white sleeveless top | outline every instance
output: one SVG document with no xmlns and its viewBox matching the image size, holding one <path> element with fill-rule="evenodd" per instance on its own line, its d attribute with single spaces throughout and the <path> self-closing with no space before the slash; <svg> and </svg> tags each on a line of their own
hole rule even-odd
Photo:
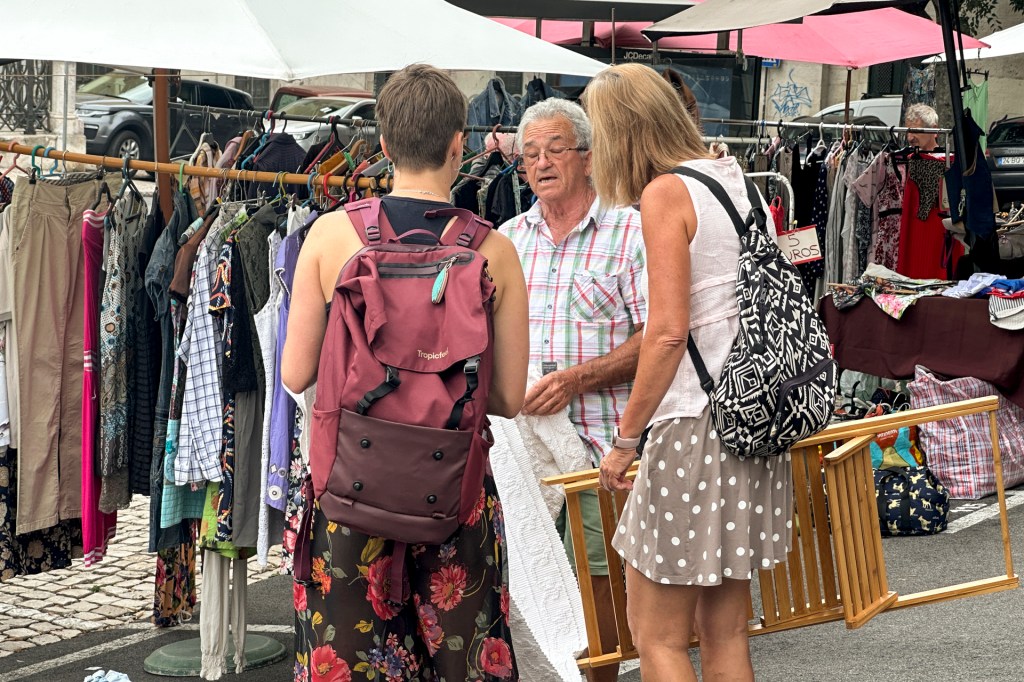
<svg viewBox="0 0 1024 682">
<path fill-rule="evenodd" d="M 737 297 L 735 291 L 740 244 L 734 225 L 725 210 L 704 184 L 694 179 L 676 175 L 686 185 L 693 203 L 698 222 L 694 240 L 689 244 L 691 276 L 689 328 L 710 375 L 718 382 L 739 329 Z M 699 417 L 708 404 L 708 398 L 703 390 L 688 352 L 682 359 L 674 379 L 650 423 L 683 417 Z M 745 217 L 750 209 L 743 172 L 733 156 L 720 159 L 691 161 L 681 164 L 715 178 L 733 199 L 740 216 Z M 644 296 L 650 301 L 646 270 L 642 282 Z M 774 238 L 776 231 L 769 214 L 768 224 Z M 767 214 L 767 204 L 761 199 Z"/>
</svg>

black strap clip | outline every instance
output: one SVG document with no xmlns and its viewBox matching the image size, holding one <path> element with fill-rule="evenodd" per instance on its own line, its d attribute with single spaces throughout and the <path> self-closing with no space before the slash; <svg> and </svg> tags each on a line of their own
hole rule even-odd
<svg viewBox="0 0 1024 682">
<path fill-rule="evenodd" d="M 366 393 L 363 398 L 357 402 L 357 413 L 361 415 L 365 415 L 374 402 L 382 398 L 393 391 L 398 388 L 401 383 L 398 370 L 390 366 L 385 365 L 386 374 L 384 382 L 374 389 Z"/>
</svg>

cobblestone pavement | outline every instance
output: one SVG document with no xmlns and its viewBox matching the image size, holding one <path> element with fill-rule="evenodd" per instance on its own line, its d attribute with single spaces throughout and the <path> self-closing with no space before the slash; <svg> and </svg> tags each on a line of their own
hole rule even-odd
<svg viewBox="0 0 1024 682">
<path fill-rule="evenodd" d="M 156 557 L 147 552 L 149 525 L 149 498 L 137 494 L 128 510 L 118 512 L 117 533 L 102 561 L 87 569 L 82 559 L 75 559 L 70 568 L 29 576 L 22 576 L 0 583 L 0 658 L 35 646 L 51 644 L 73 638 L 83 633 L 148 620 L 152 614 Z M 268 566 L 261 568 L 254 558 L 250 560 L 248 579 L 250 584 L 279 574 L 280 546 L 272 550 Z M 202 575 L 197 575 L 198 592 L 201 599 Z"/>
</svg>

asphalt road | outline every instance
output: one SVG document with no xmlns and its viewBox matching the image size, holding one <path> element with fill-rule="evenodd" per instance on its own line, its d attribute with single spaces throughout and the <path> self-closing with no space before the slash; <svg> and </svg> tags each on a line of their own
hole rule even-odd
<svg viewBox="0 0 1024 682">
<path fill-rule="evenodd" d="M 849 630 L 840 622 L 752 638 L 751 645 L 757 679 L 771 682 L 870 681 L 933 682 L 943 680 L 996 682 L 1024 680 L 1021 654 L 1024 649 L 1024 591 L 1018 590 L 883 613 L 859 630 Z M 952 530 L 932 537 L 887 539 L 883 542 L 891 588 L 904 594 L 965 581 L 996 576 L 1004 570 L 998 517 L 991 515 L 993 498 L 980 504 L 960 505 L 951 514 Z M 143 660 L 159 647 L 179 640 L 198 637 L 197 623 L 177 628 L 156 631 L 144 623 L 133 629 L 117 629 L 86 634 L 66 642 L 34 648 L 0 659 L 0 682 L 79 682 L 98 668 L 126 673 L 132 682 L 155 682 L 161 678 L 143 672 Z M 223 679 L 241 679 L 247 682 L 283 682 L 293 679 L 292 619 L 290 578 L 282 575 L 249 587 L 248 607 L 250 630 L 283 642 L 289 655 L 280 663 L 235 677 L 231 673 Z M 1018 563 L 1024 546 L 1024 490 L 1011 492 L 1011 533 Z M 622 674 L 621 681 L 640 681 L 639 670 Z"/>
</svg>

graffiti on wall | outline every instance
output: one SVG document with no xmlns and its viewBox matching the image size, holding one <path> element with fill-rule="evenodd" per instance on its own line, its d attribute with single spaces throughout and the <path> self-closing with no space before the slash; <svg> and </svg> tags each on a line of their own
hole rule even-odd
<svg viewBox="0 0 1024 682">
<path fill-rule="evenodd" d="M 807 86 L 803 86 L 795 82 L 793 78 L 793 69 L 791 69 L 785 82 L 777 84 L 769 100 L 774 108 L 775 115 L 785 118 L 791 118 L 801 115 L 803 107 L 812 107 L 812 100 Z"/>
</svg>

